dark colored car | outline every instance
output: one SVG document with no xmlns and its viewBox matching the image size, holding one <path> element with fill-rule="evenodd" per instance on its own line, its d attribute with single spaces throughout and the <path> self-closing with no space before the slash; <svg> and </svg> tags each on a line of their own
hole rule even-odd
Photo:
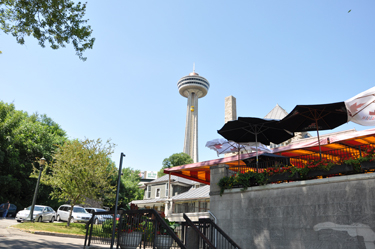
<svg viewBox="0 0 375 249">
<path fill-rule="evenodd" d="M 15 217 L 17 209 L 17 206 L 13 204 L 10 204 L 10 207 L 8 211 L 7 217 Z M 2 207 L 2 205 L 6 206 L 4 205 L 8 203 L 4 203 L 0 205 L 1 209 L 0 207 L 0 217 L 2 217 L 4 210 Z"/>
</svg>

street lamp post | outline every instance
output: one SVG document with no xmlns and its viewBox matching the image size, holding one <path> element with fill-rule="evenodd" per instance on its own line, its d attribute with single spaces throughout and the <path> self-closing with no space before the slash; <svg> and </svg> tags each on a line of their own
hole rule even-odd
<svg viewBox="0 0 375 249">
<path fill-rule="evenodd" d="M 33 215 L 35 204 L 37 196 L 40 180 L 44 165 L 46 161 L 45 157 L 41 158 L 39 163 L 40 165 L 39 175 L 38 178 L 36 186 L 34 195 L 30 212 L 30 221 L 33 221 L 34 223 Z"/>
<path fill-rule="evenodd" d="M 122 165 L 123 157 L 125 157 L 125 154 L 121 152 L 120 158 L 119 171 L 118 175 L 117 188 L 116 197 L 115 206 L 113 222 L 112 227 L 112 233 L 110 249 L 113 249 L 115 236 L 115 230 L 116 222 L 117 210 L 119 194 L 120 185 L 122 172 Z"/>
</svg>

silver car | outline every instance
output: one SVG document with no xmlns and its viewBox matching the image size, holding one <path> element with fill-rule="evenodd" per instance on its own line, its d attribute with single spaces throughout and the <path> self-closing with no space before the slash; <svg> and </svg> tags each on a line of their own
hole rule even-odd
<svg viewBox="0 0 375 249">
<path fill-rule="evenodd" d="M 51 207 L 42 205 L 35 205 L 34 208 L 33 215 L 33 219 L 39 222 L 45 221 L 54 222 L 56 215 L 56 213 Z M 30 220 L 30 215 L 31 205 L 23 210 L 19 211 L 16 215 L 15 220 L 16 218 L 17 222 L 22 222 L 26 220 Z"/>
<path fill-rule="evenodd" d="M 95 215 L 94 220 L 94 224 L 101 224 L 105 222 L 107 220 L 112 220 L 113 218 L 111 214 L 102 214 L 98 215 Z M 107 212 L 109 211 L 100 208 L 86 207 L 85 206 L 85 210 L 93 215 L 94 215 L 95 212 Z"/>
</svg>

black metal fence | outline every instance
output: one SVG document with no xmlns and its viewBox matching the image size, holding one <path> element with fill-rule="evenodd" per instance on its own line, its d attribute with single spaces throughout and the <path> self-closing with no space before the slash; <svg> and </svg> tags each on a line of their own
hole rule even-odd
<svg viewBox="0 0 375 249">
<path fill-rule="evenodd" d="M 185 245 L 191 243 L 188 248 L 207 249 L 211 248 L 224 249 L 241 249 L 227 234 L 210 219 L 206 218 L 200 219 L 197 221 L 193 222 L 184 214 L 186 222 L 182 222 L 180 232 L 181 238 Z"/>
<path fill-rule="evenodd" d="M 116 220 L 115 237 L 115 243 L 114 248 L 125 247 L 127 246 L 140 249 L 145 248 L 152 248 L 165 249 L 170 248 L 175 249 L 179 248 L 214 249 L 241 249 L 231 238 L 210 219 L 200 219 L 196 222 L 192 222 L 184 213 L 185 222 L 179 222 L 177 226 L 172 230 L 173 224 L 163 218 L 153 209 L 146 210 L 141 210 L 119 211 L 119 216 Z M 111 241 L 113 222 L 113 212 L 96 212 L 87 224 L 84 248 L 94 244 L 110 245 Z"/>
<path fill-rule="evenodd" d="M 343 145 L 337 144 L 332 145 L 338 147 L 342 146 L 344 148 L 328 150 L 325 147 L 321 154 L 322 158 L 338 165 L 343 164 L 344 161 L 350 159 L 356 159 L 362 156 L 366 156 L 368 150 L 375 148 L 375 144 L 368 144 L 349 147 Z M 290 157 L 283 159 L 271 160 L 262 162 L 258 162 L 258 172 L 263 172 L 264 169 L 271 168 L 283 167 L 288 166 L 303 167 L 312 161 L 316 161 L 320 160 L 320 152 L 311 152 L 313 153 L 305 154 L 300 156 Z M 243 173 L 250 171 L 257 172 L 257 165 L 254 160 L 252 163 L 246 162 L 247 165 L 231 166 L 229 171 L 233 174 L 238 172 Z"/>
<path fill-rule="evenodd" d="M 163 219 L 154 209 L 146 209 L 144 210 L 132 210 L 126 211 L 120 210 L 117 218 L 116 216 L 115 239 L 115 248 L 123 247 L 127 246 L 137 248 L 186 248 L 178 236 L 178 229 L 172 230 L 172 229 L 165 219 Z M 84 247 L 94 244 L 103 244 L 110 245 L 111 243 L 113 223 L 113 212 L 95 212 L 87 225 L 85 242 Z M 107 215 L 109 214 L 111 218 L 104 219 L 104 222 L 94 222 L 98 216 Z"/>
</svg>

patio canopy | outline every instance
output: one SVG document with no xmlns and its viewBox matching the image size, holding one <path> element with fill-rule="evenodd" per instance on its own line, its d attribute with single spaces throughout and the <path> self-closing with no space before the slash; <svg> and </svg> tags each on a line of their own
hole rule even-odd
<svg viewBox="0 0 375 249">
<path fill-rule="evenodd" d="M 178 176 L 206 184 L 210 184 L 210 167 L 221 164 L 225 164 L 229 166 L 229 169 L 237 167 L 240 165 L 245 166 L 247 159 L 256 157 L 256 153 L 248 153 L 239 155 L 211 160 L 164 169 L 164 173 Z M 375 128 L 366 130 L 343 133 L 335 133 L 323 136 L 322 136 L 320 140 L 322 155 L 328 151 L 338 149 L 352 148 L 356 146 L 368 144 L 375 144 Z M 315 137 L 304 140 L 300 140 L 301 142 L 273 149 L 273 154 L 281 156 L 293 157 L 315 153 L 319 153 L 319 144 L 317 138 Z M 265 152 L 259 152 L 259 155 L 265 154 Z"/>
</svg>

